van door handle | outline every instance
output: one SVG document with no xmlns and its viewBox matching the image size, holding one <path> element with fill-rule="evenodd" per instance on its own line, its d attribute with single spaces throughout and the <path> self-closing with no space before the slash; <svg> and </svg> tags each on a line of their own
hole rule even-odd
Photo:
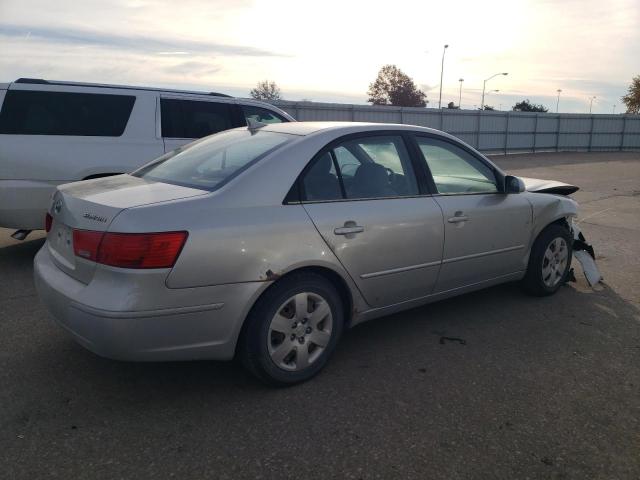
<svg viewBox="0 0 640 480">
<path fill-rule="evenodd" d="M 344 235 L 350 238 L 352 238 L 348 236 L 363 232 L 365 227 L 357 225 L 355 221 L 346 221 L 343 227 L 338 227 L 334 229 L 334 235 Z"/>
<path fill-rule="evenodd" d="M 468 220 L 468 216 L 464 215 L 462 211 L 457 211 L 454 216 L 446 220 L 450 223 L 457 223 L 464 222 Z"/>
</svg>

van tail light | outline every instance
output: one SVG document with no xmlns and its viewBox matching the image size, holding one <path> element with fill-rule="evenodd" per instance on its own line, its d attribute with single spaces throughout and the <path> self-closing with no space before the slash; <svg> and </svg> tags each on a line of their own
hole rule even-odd
<svg viewBox="0 0 640 480">
<path fill-rule="evenodd" d="M 46 215 L 45 220 L 45 230 L 47 233 L 50 232 L 52 225 L 53 218 L 47 211 Z"/>
<path fill-rule="evenodd" d="M 188 236 L 188 232 L 132 233 L 117 233 L 74 230 L 74 251 L 76 255 L 106 265 L 124 268 L 140 269 L 161 268 L 168 268 L 173 267 L 181 251 Z"/>
</svg>

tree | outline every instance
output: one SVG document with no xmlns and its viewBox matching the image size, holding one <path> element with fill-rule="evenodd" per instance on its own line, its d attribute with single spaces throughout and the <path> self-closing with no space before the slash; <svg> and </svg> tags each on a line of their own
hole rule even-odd
<svg viewBox="0 0 640 480">
<path fill-rule="evenodd" d="M 640 114 L 640 75 L 637 76 L 633 77 L 632 81 L 629 87 L 627 95 L 621 97 L 622 102 L 627 106 L 627 113 L 632 114 Z"/>
<path fill-rule="evenodd" d="M 541 104 L 534 104 L 530 103 L 529 99 L 527 99 L 522 101 L 515 104 L 512 111 L 531 112 L 548 112 L 548 109 Z"/>
<path fill-rule="evenodd" d="M 492 106 L 488 105 L 484 105 L 483 108 L 483 110 L 489 111 L 493 111 L 496 109 Z"/>
<path fill-rule="evenodd" d="M 454 103 L 455 102 L 449 102 L 447 105 L 447 109 L 460 109 L 460 106 L 456 106 Z"/>
<path fill-rule="evenodd" d="M 381 68 L 375 81 L 370 84 L 368 92 L 369 97 L 368 101 L 375 105 L 388 105 L 414 107 L 426 107 L 426 94 L 418 89 L 416 85 L 411 78 L 394 65 L 386 65 Z"/>
<path fill-rule="evenodd" d="M 250 95 L 253 99 L 270 101 L 271 100 L 278 100 L 282 99 L 281 95 L 281 91 L 275 82 L 267 80 L 263 80 L 265 81 L 258 82 L 255 88 L 250 91 Z"/>
</svg>

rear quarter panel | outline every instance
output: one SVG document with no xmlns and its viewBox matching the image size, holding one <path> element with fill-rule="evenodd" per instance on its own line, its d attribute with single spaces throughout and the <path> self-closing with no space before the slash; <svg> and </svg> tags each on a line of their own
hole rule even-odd
<svg viewBox="0 0 640 480">
<path fill-rule="evenodd" d="M 189 236 L 176 264 L 165 281 L 169 288 L 189 288 L 245 282 L 271 282 L 296 269 L 309 266 L 315 266 L 327 268 L 337 273 L 346 281 L 354 296 L 354 304 L 365 310 L 366 304 L 358 304 L 357 289 L 347 273 L 320 236 L 301 205 L 274 205 L 247 207 L 216 207 L 216 195 L 212 194 L 206 198 L 174 201 L 164 204 L 128 209 L 117 216 L 110 227 L 110 231 L 170 231 L 185 230 L 189 232 Z"/>
</svg>

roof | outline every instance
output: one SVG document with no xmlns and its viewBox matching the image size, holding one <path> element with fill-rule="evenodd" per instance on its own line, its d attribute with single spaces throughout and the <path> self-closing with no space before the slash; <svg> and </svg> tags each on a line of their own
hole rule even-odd
<svg viewBox="0 0 640 480">
<path fill-rule="evenodd" d="M 19 78 L 13 83 L 24 84 L 60 85 L 71 86 L 81 86 L 103 88 L 140 90 L 149 91 L 157 91 L 188 94 L 205 95 L 224 97 L 231 97 L 230 95 L 214 92 L 191 91 L 185 90 L 159 88 L 155 87 L 130 86 L 124 85 L 117 85 L 96 83 L 76 82 L 67 81 L 49 80 L 34 78 Z"/>
<path fill-rule="evenodd" d="M 261 129 L 269 131 L 306 136 L 322 131 L 336 130 L 340 130 L 345 134 L 376 130 L 388 130 L 421 131 L 447 135 L 442 132 L 430 128 L 403 124 L 381 123 L 353 122 L 347 122 L 315 121 L 313 122 L 303 122 L 277 123 L 269 124 Z"/>
</svg>

